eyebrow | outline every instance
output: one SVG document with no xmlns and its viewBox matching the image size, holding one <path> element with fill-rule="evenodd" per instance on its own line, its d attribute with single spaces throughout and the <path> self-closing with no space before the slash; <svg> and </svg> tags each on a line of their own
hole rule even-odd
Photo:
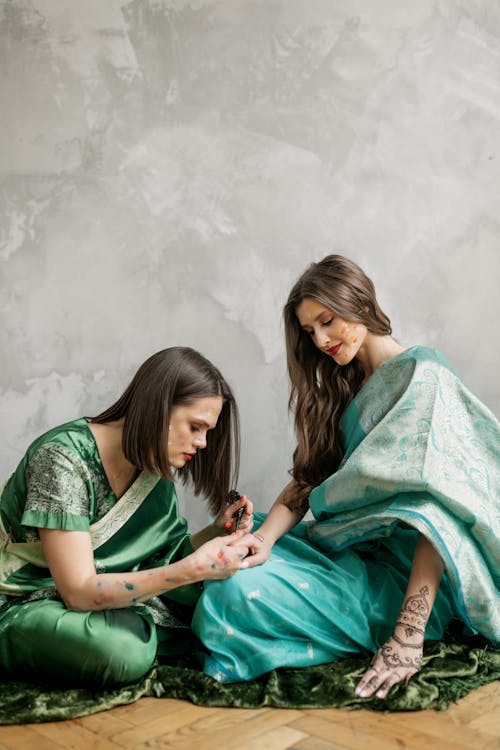
<svg viewBox="0 0 500 750">
<path fill-rule="evenodd" d="M 212 429 L 212 426 L 208 423 L 202 419 L 194 418 L 193 417 L 192 421 L 205 427 L 208 429 Z"/>
</svg>

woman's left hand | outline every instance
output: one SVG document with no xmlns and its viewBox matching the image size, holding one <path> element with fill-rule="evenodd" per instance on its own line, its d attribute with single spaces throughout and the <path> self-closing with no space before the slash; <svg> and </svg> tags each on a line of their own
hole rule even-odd
<svg viewBox="0 0 500 750">
<path fill-rule="evenodd" d="M 253 526 L 253 503 L 247 497 L 243 495 L 236 501 L 228 505 L 219 514 L 214 521 L 214 525 L 220 530 L 220 533 L 233 533 L 236 529 L 236 520 L 235 515 L 239 509 L 244 508 L 241 518 L 238 525 L 238 530 L 246 533 L 250 532 Z"/>
<path fill-rule="evenodd" d="M 379 698 L 385 698 L 392 687 L 400 682 L 408 683 L 409 679 L 421 669 L 423 653 L 423 635 L 412 628 L 398 623 L 393 634 L 388 640 L 376 653 L 369 668 L 364 674 L 355 689 L 355 693 L 361 697 L 369 697 L 375 694 Z"/>
</svg>

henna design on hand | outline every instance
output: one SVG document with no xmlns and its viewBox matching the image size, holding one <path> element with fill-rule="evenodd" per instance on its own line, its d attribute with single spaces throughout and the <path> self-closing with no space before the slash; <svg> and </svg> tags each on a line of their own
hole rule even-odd
<svg viewBox="0 0 500 750">
<path fill-rule="evenodd" d="M 406 656 L 402 659 L 399 653 L 389 642 L 393 639 L 393 635 L 382 647 L 380 651 L 383 661 L 387 668 L 392 670 L 395 667 L 402 667 L 419 671 L 422 665 L 422 656 L 415 656 L 414 659 Z M 405 648 L 409 644 L 402 643 Z"/>
</svg>

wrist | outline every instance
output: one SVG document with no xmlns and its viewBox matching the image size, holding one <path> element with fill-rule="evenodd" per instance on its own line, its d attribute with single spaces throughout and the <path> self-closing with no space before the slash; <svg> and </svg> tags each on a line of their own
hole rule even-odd
<svg viewBox="0 0 500 750">
<path fill-rule="evenodd" d="M 419 643 L 423 642 L 425 635 L 426 622 L 423 618 L 407 617 L 405 613 L 400 613 L 395 625 L 394 630 L 395 633 L 404 636 L 405 640 L 415 643 Z"/>
<path fill-rule="evenodd" d="M 267 549 L 269 550 L 273 547 L 275 540 L 272 536 L 265 533 L 260 528 L 255 532 L 251 532 L 254 537 Z"/>
<path fill-rule="evenodd" d="M 201 567 L 197 562 L 199 555 L 197 548 L 193 552 L 175 563 L 165 566 L 166 579 L 170 584 L 170 588 L 176 588 L 183 585 L 187 585 L 193 583 L 197 583 L 203 580 L 203 576 Z M 175 573 L 173 569 L 175 565 Z"/>
</svg>

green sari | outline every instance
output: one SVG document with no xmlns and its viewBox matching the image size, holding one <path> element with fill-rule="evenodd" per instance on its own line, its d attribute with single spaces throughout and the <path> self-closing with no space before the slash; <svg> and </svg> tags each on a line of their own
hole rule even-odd
<svg viewBox="0 0 500 750">
<path fill-rule="evenodd" d="M 77 684 L 106 686 L 138 679 L 150 668 L 157 654 L 176 656 L 193 648 L 193 638 L 189 626 L 191 615 L 201 590 L 198 584 L 182 586 L 163 596 L 125 609 L 70 613 L 62 603 L 49 572 L 37 528 L 86 531 L 91 535 L 96 571 L 106 573 L 141 570 L 175 562 L 192 552 L 186 521 L 180 516 L 173 483 L 143 472 L 119 501 L 112 491 L 101 463 L 96 443 L 85 419 L 79 419 L 53 429 L 34 441 L 2 491 L 0 502 L 0 670 L 12 678 L 56 680 Z"/>
<path fill-rule="evenodd" d="M 440 353 L 422 347 L 413 347 L 381 365 L 358 393 L 343 415 L 341 426 L 345 452 L 342 466 L 311 493 L 310 506 L 316 521 L 300 524 L 276 543 L 266 564 L 240 572 L 228 581 L 208 582 L 196 608 L 192 627 L 210 653 L 204 660 L 204 671 L 224 684 L 252 679 L 279 667 L 308 667 L 359 655 L 373 654 L 391 635 L 407 586 L 418 531 L 429 538 L 443 559 L 445 571 L 426 630 L 426 640 L 440 640 L 453 618 L 459 618 L 469 633 L 479 633 L 493 643 L 500 639 L 500 612 L 498 592 L 499 529 L 495 510 L 500 494 L 498 465 L 500 452 L 498 423 L 492 413 L 468 390 Z"/>
</svg>

